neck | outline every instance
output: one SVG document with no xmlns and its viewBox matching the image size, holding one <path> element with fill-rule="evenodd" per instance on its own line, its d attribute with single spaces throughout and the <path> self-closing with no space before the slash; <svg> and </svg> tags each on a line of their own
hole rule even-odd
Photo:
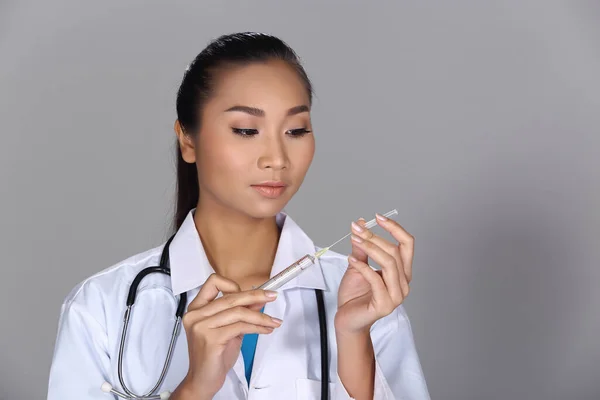
<svg viewBox="0 0 600 400">
<path fill-rule="evenodd" d="M 253 218 L 245 214 L 233 212 L 229 208 L 204 201 L 199 203 L 195 211 L 194 220 L 209 262 L 217 274 L 237 282 L 243 290 L 253 285 L 258 286 L 269 277 L 277 249 L 279 238 L 279 231 L 275 217 L 267 218 Z"/>
</svg>

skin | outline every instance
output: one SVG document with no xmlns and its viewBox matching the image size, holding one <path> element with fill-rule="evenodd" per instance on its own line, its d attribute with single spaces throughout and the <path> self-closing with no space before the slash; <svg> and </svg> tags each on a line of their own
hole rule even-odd
<svg viewBox="0 0 600 400">
<path fill-rule="evenodd" d="M 244 289 L 261 283 L 268 279 L 279 237 L 275 216 L 285 206 L 300 187 L 314 156 L 315 143 L 309 114 L 310 101 L 305 89 L 294 70 L 283 62 L 276 61 L 266 64 L 255 64 L 222 72 L 214 94 L 202 111 L 202 128 L 195 138 L 185 135 L 177 122 L 175 126 L 184 161 L 198 165 L 200 197 L 194 218 L 211 264 L 219 274 L 236 282 Z M 256 192 L 251 186 L 265 181 L 283 181 L 288 185 L 282 196 L 277 199 L 267 199 Z M 265 116 L 255 116 L 243 111 L 225 111 L 239 105 L 263 110 Z M 232 128 L 252 129 L 257 131 L 245 131 L 246 136 L 233 133 Z M 290 114 L 290 110 L 298 111 L 301 106 L 306 111 Z M 305 129 L 310 132 L 298 135 Z"/>
<path fill-rule="evenodd" d="M 300 188 L 314 156 L 315 142 L 311 127 L 309 97 L 302 82 L 294 70 L 282 61 L 270 61 L 227 69 L 219 74 L 215 92 L 202 111 L 201 131 L 194 135 L 187 135 L 177 121 L 175 128 L 184 161 L 197 164 L 200 196 L 195 215 L 195 223 L 209 260 L 216 273 L 209 278 L 190 305 L 183 321 L 188 341 L 190 364 L 187 376 L 172 395 L 172 399 L 211 399 L 222 386 L 226 375 L 237 359 L 244 333 L 269 334 L 283 323 L 259 311 L 264 304 L 275 299 L 276 293 L 249 289 L 267 280 L 275 257 L 279 236 L 275 217 Z M 369 332 L 373 323 L 392 312 L 407 296 L 411 274 L 414 239 L 393 220 L 378 221 L 399 243 L 392 243 L 359 226 L 365 222 L 360 220 L 353 227 L 352 254 L 349 258 L 349 267 L 339 286 L 335 331 L 339 350 L 338 361 L 340 378 L 349 394 L 357 400 L 372 399 L 375 360 Z M 282 195 L 274 200 L 263 197 L 251 186 L 266 181 L 284 181 L 287 186 Z M 368 265 L 369 256 L 383 267 L 381 272 L 375 272 Z M 225 295 L 215 300 L 220 291 Z M 242 107 L 251 107 L 262 111 L 251 110 Z M 235 128 L 251 129 L 241 132 Z"/>
</svg>

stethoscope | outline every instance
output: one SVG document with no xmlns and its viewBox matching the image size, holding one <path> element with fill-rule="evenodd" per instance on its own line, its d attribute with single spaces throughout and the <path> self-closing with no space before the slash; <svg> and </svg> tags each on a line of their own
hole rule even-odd
<svg viewBox="0 0 600 400">
<path fill-rule="evenodd" d="M 159 400 L 169 399 L 171 391 L 156 392 L 165 379 L 172 357 L 177 337 L 181 329 L 182 320 L 187 302 L 187 293 L 179 294 L 179 300 L 175 315 L 175 322 L 166 358 L 160 376 L 154 387 L 143 395 L 138 395 L 128 388 L 124 380 L 122 367 L 125 344 L 130 319 L 138 287 L 142 280 L 148 275 L 154 273 L 160 273 L 170 276 L 169 255 L 169 247 L 175 235 L 172 235 L 166 243 L 162 252 L 159 266 L 147 267 L 137 274 L 129 288 L 123 320 L 124 322 L 121 335 L 118 357 L 118 376 L 123 392 L 117 391 L 108 381 L 102 384 L 101 389 L 106 393 L 112 393 L 124 399 L 145 400 Z M 329 368 L 326 318 L 323 293 L 321 289 L 315 289 L 319 320 L 320 332 L 321 364 L 321 400 L 327 400 L 329 395 L 328 387 L 329 377 Z"/>
</svg>

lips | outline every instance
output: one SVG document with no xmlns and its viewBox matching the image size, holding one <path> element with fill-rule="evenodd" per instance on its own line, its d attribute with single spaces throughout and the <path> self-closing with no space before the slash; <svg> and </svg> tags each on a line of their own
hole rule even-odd
<svg viewBox="0 0 600 400">
<path fill-rule="evenodd" d="M 265 182 L 256 185 L 252 185 L 252 188 L 258 192 L 258 193 L 267 198 L 273 199 L 277 198 L 281 196 L 285 190 L 287 185 L 282 182 Z"/>
</svg>

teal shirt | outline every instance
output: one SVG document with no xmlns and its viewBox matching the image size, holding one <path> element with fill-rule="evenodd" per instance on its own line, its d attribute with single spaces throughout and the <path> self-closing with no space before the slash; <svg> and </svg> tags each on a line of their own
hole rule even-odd
<svg viewBox="0 0 600 400">
<path fill-rule="evenodd" d="M 249 384 L 253 366 L 253 362 L 258 338 L 258 334 L 245 334 L 242 341 L 241 350 L 244 361 L 245 369 L 245 373 L 248 384 Z M 263 312 L 264 310 L 264 306 L 260 311 Z"/>
</svg>

